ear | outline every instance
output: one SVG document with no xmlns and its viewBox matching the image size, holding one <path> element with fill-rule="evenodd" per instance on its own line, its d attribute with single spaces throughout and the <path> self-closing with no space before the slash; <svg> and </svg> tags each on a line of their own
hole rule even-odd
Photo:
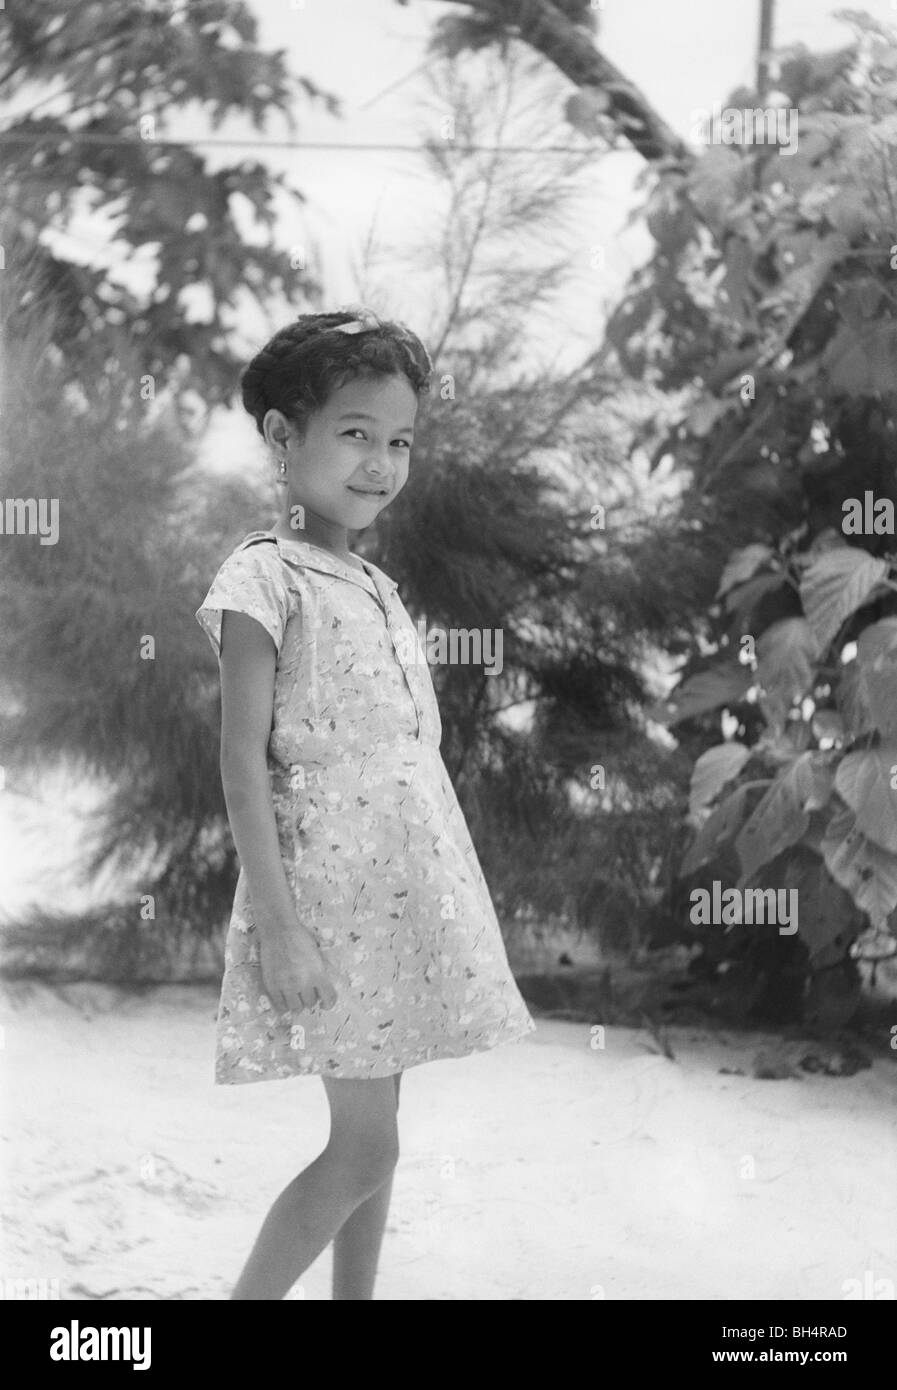
<svg viewBox="0 0 897 1390">
<path fill-rule="evenodd" d="M 271 409 L 266 412 L 262 424 L 263 432 L 266 443 L 275 453 L 282 452 L 288 447 L 290 435 L 290 428 L 289 423 L 283 413 L 275 409 Z"/>
</svg>

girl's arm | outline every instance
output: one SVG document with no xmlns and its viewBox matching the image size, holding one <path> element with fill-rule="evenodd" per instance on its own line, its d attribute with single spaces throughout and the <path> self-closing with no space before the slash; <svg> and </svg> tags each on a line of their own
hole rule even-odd
<svg viewBox="0 0 897 1390">
<path fill-rule="evenodd" d="M 256 620 L 240 612 L 226 609 L 222 614 L 220 670 L 222 712 L 220 770 L 230 826 L 247 882 L 260 944 L 262 973 L 269 995 L 280 1008 L 312 1007 L 318 996 L 325 1007 L 332 1007 L 337 995 L 312 934 L 299 923 L 281 857 L 267 762 L 267 746 L 271 734 L 277 651 L 271 637 Z"/>
<path fill-rule="evenodd" d="M 225 610 L 222 615 L 221 644 L 221 723 L 220 772 L 231 829 L 260 931 L 295 924 L 295 909 L 281 859 L 267 760 L 267 748 L 272 726 L 276 654 L 275 644 L 257 621 L 240 612 Z"/>
</svg>

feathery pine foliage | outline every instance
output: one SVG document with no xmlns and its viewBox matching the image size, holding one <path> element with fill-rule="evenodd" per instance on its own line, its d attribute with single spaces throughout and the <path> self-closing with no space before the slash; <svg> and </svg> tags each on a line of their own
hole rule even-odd
<svg viewBox="0 0 897 1390">
<path fill-rule="evenodd" d="M 512 54 L 432 64 L 430 93 L 435 114 L 452 109 L 456 138 L 433 141 L 428 156 L 446 191 L 438 216 L 443 316 L 424 334 L 436 358 L 433 397 L 420 411 L 409 485 L 362 542 L 370 555 L 399 580 L 409 611 L 435 628 L 487 628 L 502 632 L 504 669 L 499 676 L 465 664 L 433 667 L 444 725 L 443 754 L 472 831 L 491 891 L 507 929 L 518 916 L 540 924 L 564 918 L 627 950 L 639 944 L 658 869 L 668 855 L 670 813 L 676 798 L 676 761 L 648 738 L 638 711 L 647 698 L 643 672 L 650 642 L 681 622 L 672 612 L 679 599 L 635 568 L 656 530 L 644 502 L 614 508 L 615 525 L 631 524 L 638 543 L 615 547 L 591 524 L 593 503 L 611 504 L 627 467 L 625 450 L 632 419 L 612 419 L 619 378 L 596 353 L 565 373 L 527 361 L 540 315 L 552 313 L 552 296 L 571 276 L 569 246 L 583 235 L 574 192 L 591 155 L 584 151 L 546 163 L 519 155 L 509 162 L 474 147 L 554 141 L 544 111 L 559 108 L 557 80 L 521 49 Z M 598 794 L 590 775 L 596 764 L 608 765 L 608 783 Z"/>
<path fill-rule="evenodd" d="M 123 333 L 109 335 L 85 361 L 77 387 L 68 382 L 69 366 L 57 346 L 52 301 L 11 329 L 3 322 L 3 497 L 54 499 L 58 505 L 58 543 L 42 546 L 35 535 L 7 535 L 0 547 L 0 577 L 5 615 L 0 641 L 4 717 L 0 759 L 12 784 L 53 765 L 97 779 L 109 794 L 94 822 L 84 826 L 85 882 L 110 869 L 122 882 L 122 894 L 93 913 L 68 915 L 48 909 L 5 928 L 5 943 L 14 958 L 54 969 L 77 960 L 83 973 L 127 979 L 136 973 L 165 976 L 186 932 L 220 923 L 232 895 L 236 865 L 221 798 L 215 711 L 217 677 L 197 663 L 195 597 L 219 562 L 215 536 L 237 528 L 257 503 L 247 486 L 224 482 L 211 493 L 199 486 L 173 411 L 150 413 L 135 391 L 139 354 Z M 3 275 L 4 293 L 37 303 L 28 267 L 11 261 Z"/>
</svg>

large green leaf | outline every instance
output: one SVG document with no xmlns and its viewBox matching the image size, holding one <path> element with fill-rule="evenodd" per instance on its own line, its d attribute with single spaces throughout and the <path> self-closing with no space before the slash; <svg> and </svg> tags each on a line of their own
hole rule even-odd
<svg viewBox="0 0 897 1390">
<path fill-rule="evenodd" d="M 867 320 L 874 315 L 880 303 L 884 291 L 882 286 L 870 276 L 865 276 L 849 282 L 841 287 L 837 303 L 837 309 L 841 317 L 855 332 L 862 331 Z"/>
<path fill-rule="evenodd" d="M 875 321 L 859 333 L 845 323 L 830 341 L 822 357 L 822 363 L 834 388 L 849 395 L 874 395 L 893 392 L 895 364 L 897 360 L 897 327 L 886 321 Z"/>
<path fill-rule="evenodd" d="M 822 853 L 831 874 L 850 894 L 857 906 L 867 913 L 874 928 L 883 928 L 889 915 L 897 905 L 897 857 L 867 838 L 856 826 L 852 811 L 847 809 L 834 816 L 822 840 Z"/>
<path fill-rule="evenodd" d="M 861 737 L 873 731 L 876 727 L 870 704 L 865 671 L 860 666 L 859 661 L 855 659 L 843 666 L 839 677 L 836 693 L 836 701 L 843 718 L 847 732 L 853 739 Z"/>
<path fill-rule="evenodd" d="M 758 679 L 763 689 L 766 707 L 773 716 L 773 722 L 781 725 L 789 708 L 795 699 L 805 694 L 813 681 L 816 663 L 820 655 L 818 643 L 812 628 L 804 617 L 792 617 L 776 622 L 759 637 L 757 643 Z"/>
<path fill-rule="evenodd" d="M 743 881 L 752 877 L 761 866 L 771 861 L 786 848 L 798 842 L 809 826 L 809 811 L 821 808 L 828 800 L 831 790 L 835 755 L 830 752 L 809 751 L 801 754 L 783 770 L 765 793 L 742 828 L 735 842 L 742 869 Z"/>
<path fill-rule="evenodd" d="M 690 786 L 689 809 L 693 815 L 714 800 L 724 785 L 738 775 L 751 755 L 751 749 L 736 741 L 728 741 L 709 749 L 699 757 L 693 769 Z"/>
<path fill-rule="evenodd" d="M 744 582 L 753 577 L 761 566 L 771 559 L 775 552 L 769 545 L 757 543 L 736 549 L 728 559 L 719 582 L 716 597 L 720 598 L 736 585 Z"/>
<path fill-rule="evenodd" d="M 849 238 L 839 233 L 821 236 L 813 230 L 776 236 L 776 248 L 782 280 L 759 307 L 769 309 L 774 317 L 776 336 L 783 345 L 787 342 L 813 300 L 829 276 L 833 266 L 850 250 Z"/>
<path fill-rule="evenodd" d="M 738 623 L 742 632 L 750 629 L 750 620 L 754 609 L 765 595 L 781 588 L 785 582 L 785 575 L 780 571 L 770 573 L 762 573 L 743 583 L 736 586 L 726 594 L 724 604 L 726 611 L 732 614 L 734 621 Z"/>
<path fill-rule="evenodd" d="M 724 416 L 736 409 L 736 403 L 731 400 L 719 400 L 705 397 L 697 402 L 687 417 L 684 423 L 690 434 L 697 438 L 703 438 L 710 434 Z"/>
<path fill-rule="evenodd" d="M 798 937 L 809 953 L 811 970 L 836 963 L 844 957 L 846 948 L 861 924 L 856 907 L 847 891 L 833 879 L 824 862 L 817 857 L 796 857 L 786 865 L 784 880 L 786 889 L 796 888 L 798 895 Z"/>
<path fill-rule="evenodd" d="M 735 662 L 729 662 L 693 676 L 686 680 L 682 686 L 673 692 L 668 705 L 671 711 L 666 722 L 673 724 L 731 703 L 740 701 L 754 682 L 754 675 L 748 667 Z"/>
<path fill-rule="evenodd" d="M 847 617 L 868 601 L 876 587 L 888 574 L 888 564 L 856 547 L 839 546 L 819 554 L 803 573 L 800 585 L 801 599 L 807 619 L 823 651 L 827 649 Z"/>
<path fill-rule="evenodd" d="M 897 742 L 849 753 L 843 758 L 836 772 L 835 783 L 839 793 L 855 813 L 857 828 L 872 841 L 893 854 L 897 854 L 897 790 L 892 786 L 897 766 Z"/>
<path fill-rule="evenodd" d="M 749 196 L 751 192 L 751 183 L 745 163 L 732 148 L 721 144 L 710 144 L 689 170 L 688 180 L 689 194 L 694 204 L 709 223 L 723 226 L 733 205 L 742 196 Z"/>
<path fill-rule="evenodd" d="M 712 812 L 699 831 L 696 838 L 683 860 L 681 874 L 686 875 L 694 872 L 704 864 L 712 860 L 725 845 L 733 839 L 745 817 L 747 806 L 747 798 L 751 788 L 747 783 L 735 789 L 723 803 Z"/>
<path fill-rule="evenodd" d="M 862 674 L 864 689 L 873 723 L 886 736 L 897 735 L 897 617 L 888 617 L 864 629 L 858 640 L 856 661 Z"/>
</svg>

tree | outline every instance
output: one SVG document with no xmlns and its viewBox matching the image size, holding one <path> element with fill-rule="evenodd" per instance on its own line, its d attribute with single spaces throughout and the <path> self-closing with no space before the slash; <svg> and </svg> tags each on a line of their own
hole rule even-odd
<svg viewBox="0 0 897 1390">
<path fill-rule="evenodd" d="M 783 55 L 777 80 L 786 109 L 800 112 L 799 150 L 782 159 L 774 147 L 712 146 L 699 157 L 664 137 L 640 93 L 634 145 L 657 170 L 644 213 L 658 252 L 636 275 L 606 327 L 604 341 L 635 380 L 691 398 L 685 416 L 663 409 L 642 428 L 655 462 L 671 458 L 690 480 L 676 525 L 628 543 L 629 558 L 681 591 L 668 650 L 686 655 L 683 684 L 672 701 L 649 712 L 675 725 L 683 749 L 696 759 L 688 819 L 699 832 L 684 865 L 691 876 L 664 895 L 665 929 L 690 939 L 684 900 L 697 870 L 772 883 L 801 881 L 808 909 L 804 936 L 795 949 L 743 929 L 701 938 L 709 957 L 740 956 L 747 962 L 747 1003 L 775 1009 L 776 978 L 791 970 L 799 985 L 786 1010 L 823 995 L 827 971 L 857 979 L 851 953 L 861 927 L 897 928 L 897 839 L 891 752 L 894 717 L 890 630 L 894 615 L 893 476 L 897 339 L 894 326 L 895 90 L 894 31 L 851 13 L 858 40 L 832 53 L 813 55 L 802 45 Z M 594 136 L 630 139 L 627 111 L 616 103 L 616 75 L 604 69 L 584 2 L 464 0 L 465 16 L 443 19 L 433 41 L 456 48 L 525 41 L 581 88 L 566 106 L 571 123 Z M 738 721 L 738 738 L 708 749 L 709 722 L 722 712 Z M 760 94 L 740 88 L 727 104 L 751 110 L 760 105 Z M 750 638 L 757 656 L 741 665 L 734 650 Z M 846 513 L 866 515 L 848 531 Z"/>
<path fill-rule="evenodd" d="M 57 305 L 54 333 L 69 365 L 67 379 L 104 371 L 125 341 L 137 342 L 137 377 L 151 376 L 157 392 L 170 384 L 179 403 L 190 386 L 208 403 L 229 399 L 239 366 L 228 340 L 234 313 L 251 297 L 264 304 L 275 296 L 296 302 L 319 288 L 302 255 L 277 247 L 273 235 L 277 194 L 302 207 L 304 196 L 254 158 L 212 169 L 197 151 L 165 137 L 177 135 L 177 119 L 198 103 L 216 131 L 230 113 L 244 114 L 262 131 L 275 113 L 294 131 L 297 103 L 318 100 L 336 112 L 337 102 L 308 79 L 289 75 L 282 52 L 266 53 L 257 47 L 257 23 L 243 0 L 151 0 L 92 1 L 73 6 L 62 0 L 48 0 L 38 7 L 10 5 L 0 26 L 0 102 L 7 103 L 2 135 L 7 212 L 0 226 L 6 256 L 30 265 L 30 293 Z M 153 250 L 156 266 L 146 265 L 149 288 L 136 288 L 129 268 L 135 252 Z M 79 261 L 68 248 L 85 230 L 103 250 Z M 14 326 L 20 306 L 6 302 L 5 315 Z M 252 221 L 252 240 L 246 237 L 247 210 Z"/>
<path fill-rule="evenodd" d="M 172 408 L 151 414 L 128 387 L 135 377 L 139 348 L 123 355 L 102 377 L 86 376 L 76 387 L 67 381 L 70 366 L 59 347 L 52 300 L 40 306 L 25 267 L 8 263 L 5 275 L 30 310 L 14 331 L 2 324 L 3 380 L 0 413 L 7 445 L 3 461 L 3 497 L 56 507 L 57 533 L 47 545 L 21 523 L 12 529 L 8 500 L 0 565 L 5 618 L 0 635 L 4 719 L 0 755 L 13 794 L 48 767 L 92 778 L 107 794 L 96 816 L 83 825 L 83 880 L 90 886 L 103 869 L 115 873 L 112 899 L 85 913 L 42 908 L 5 927 L 4 945 L 15 967 L 117 978 L 166 977 L 199 923 L 198 946 L 225 913 L 233 891 L 234 861 L 221 799 L 215 719 L 216 676 L 198 665 L 193 612 L 216 564 L 217 537 L 258 506 L 249 486 L 220 480 L 213 491 L 198 474 Z"/>
<path fill-rule="evenodd" d="M 513 39 L 532 48 L 581 90 L 566 103 L 568 120 L 591 133 L 624 139 L 649 162 L 667 160 L 686 168 L 694 161 L 690 148 L 666 124 L 644 96 L 594 45 L 599 13 L 587 0 L 457 0 L 465 13 L 443 15 L 435 22 L 431 45 L 434 52 L 450 56 L 498 45 L 504 55 Z"/>
<path fill-rule="evenodd" d="M 795 1011 L 808 981 L 817 993 L 827 972 L 854 975 L 850 951 L 863 928 L 893 934 L 897 925 L 897 666 L 892 652 L 897 613 L 894 448 L 897 415 L 894 247 L 897 60 L 892 33 L 855 16 L 859 41 L 833 54 L 815 56 L 800 48 L 782 62 L 778 84 L 801 118 L 798 151 L 782 159 L 773 147 L 714 146 L 654 223 L 658 254 L 637 276 L 606 330 L 629 369 L 668 388 L 689 388 L 686 414 L 657 440 L 655 459 L 671 451 L 693 479 L 683 498 L 682 521 L 712 559 L 712 583 L 678 691 L 660 716 L 684 732 L 696 754 L 689 805 L 694 840 L 684 862 L 685 881 L 669 900 L 686 935 L 685 897 L 694 885 L 713 877 L 745 887 L 795 887 L 802 901 Z M 760 995 L 792 949 L 740 924 L 731 931 L 712 930 L 704 949 L 715 958 L 733 955 L 749 963 Z M 711 247 L 684 211 L 693 201 L 717 231 Z M 712 739 L 722 711 L 732 720 L 723 742 Z"/>
</svg>

